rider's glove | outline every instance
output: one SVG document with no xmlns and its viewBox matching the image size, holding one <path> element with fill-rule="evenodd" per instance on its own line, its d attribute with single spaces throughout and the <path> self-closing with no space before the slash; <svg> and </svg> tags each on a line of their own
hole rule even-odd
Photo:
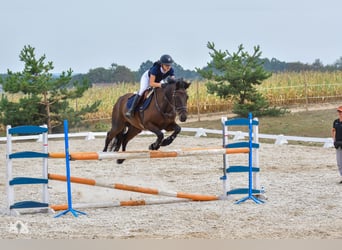
<svg viewBox="0 0 342 250">
<path fill-rule="evenodd" d="M 161 87 L 164 88 L 165 88 L 167 84 L 166 80 L 163 79 L 159 82 L 161 83 Z"/>
</svg>

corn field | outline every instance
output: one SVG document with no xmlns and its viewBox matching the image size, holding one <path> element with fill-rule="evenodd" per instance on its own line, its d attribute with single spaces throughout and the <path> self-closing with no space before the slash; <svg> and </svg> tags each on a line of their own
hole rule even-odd
<svg viewBox="0 0 342 250">
<path fill-rule="evenodd" d="M 335 102 L 342 101 L 342 71 L 337 71 L 335 72 L 312 72 L 290 73 L 283 73 L 273 74 L 270 78 L 266 80 L 258 87 L 258 91 L 268 100 L 271 105 L 280 106 L 284 106 L 304 104 L 321 103 Z"/>
<path fill-rule="evenodd" d="M 322 103 L 331 103 L 342 102 L 342 71 L 337 71 L 333 72 L 303 72 L 297 73 L 291 72 L 274 74 L 256 88 L 269 102 L 271 106 L 284 107 Z M 122 83 L 118 84 L 108 84 L 100 86 L 95 86 L 87 90 L 82 98 L 69 102 L 76 110 L 81 107 L 92 103 L 97 100 L 101 100 L 101 104 L 99 108 L 98 112 L 86 115 L 86 120 L 106 120 L 110 119 L 113 106 L 119 97 L 124 94 L 138 91 L 139 87 L 139 83 Z M 232 100 L 228 99 L 222 99 L 215 95 L 208 94 L 204 81 L 194 81 L 188 90 L 188 110 L 190 114 L 205 114 L 217 112 L 226 112 L 232 109 Z M 17 99 L 19 94 L 12 94 L 10 99 Z"/>
<path fill-rule="evenodd" d="M 256 88 L 269 102 L 271 106 L 286 107 L 297 105 L 303 105 L 334 102 L 342 101 L 342 71 L 334 72 L 305 72 L 295 73 L 291 72 L 274 74 Z M 83 97 L 72 103 L 75 107 L 88 104 L 96 100 L 101 100 L 102 102 L 97 113 L 87 115 L 87 120 L 92 120 L 107 119 L 111 117 L 112 108 L 118 97 L 126 93 L 138 91 L 139 87 L 139 83 L 122 83 L 108 86 L 94 87 L 88 90 Z M 232 109 L 232 100 L 228 99 L 222 99 L 215 95 L 208 94 L 204 81 L 194 81 L 188 90 L 189 97 L 188 104 L 188 110 L 190 114 L 201 114 L 217 112 L 224 112 Z"/>
</svg>

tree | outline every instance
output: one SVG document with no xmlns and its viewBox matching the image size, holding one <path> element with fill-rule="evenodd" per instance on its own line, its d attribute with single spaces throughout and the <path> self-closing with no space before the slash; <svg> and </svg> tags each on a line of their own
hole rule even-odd
<svg viewBox="0 0 342 250">
<path fill-rule="evenodd" d="M 105 69 L 104 67 L 97 67 L 99 68 L 92 69 L 91 68 L 87 74 L 87 77 L 90 81 L 92 83 L 111 83 L 112 81 L 112 70 Z M 113 66 L 112 64 L 112 68 L 113 70 Z"/>
<path fill-rule="evenodd" d="M 141 64 L 137 72 L 138 77 L 139 75 L 139 79 L 140 81 L 140 77 L 148 70 L 153 66 L 153 62 L 151 60 L 147 60 L 147 61 Z"/>
<path fill-rule="evenodd" d="M 321 70 L 325 67 L 324 66 L 320 59 L 315 59 L 315 60 L 312 64 L 312 68 L 315 70 Z"/>
<path fill-rule="evenodd" d="M 94 69 L 90 69 L 87 75 L 91 83 L 111 83 L 128 82 L 132 82 L 136 81 L 136 77 L 135 73 L 125 66 L 119 65 L 115 63 L 112 63 L 110 68 L 106 69 L 102 67 L 99 67 Z"/>
<path fill-rule="evenodd" d="M 97 111 L 100 101 L 97 101 L 78 110 L 75 110 L 69 106 L 69 100 L 80 98 L 83 94 L 90 86 L 86 78 L 81 82 L 75 81 L 71 81 L 72 77 L 72 70 L 70 69 L 66 72 L 63 71 L 58 77 L 54 77 L 50 72 L 54 68 L 52 62 L 45 63 L 46 58 L 45 54 L 36 60 L 35 49 L 29 45 L 24 47 L 19 56 L 20 60 L 25 64 L 23 71 L 15 73 L 9 70 L 6 78 L 2 79 L 3 91 L 10 93 L 21 93 L 22 97 L 16 102 L 9 101 L 5 94 L 0 101 L 0 122 L 5 125 L 10 124 L 14 126 L 29 124 L 34 125 L 38 125 L 47 124 L 50 134 L 53 128 L 61 125 L 64 119 L 68 119 L 71 126 L 75 125 L 81 122 L 85 114 Z"/>
<path fill-rule="evenodd" d="M 118 64 L 113 73 L 112 83 L 113 82 L 134 82 L 135 80 L 135 74 L 129 69 L 125 66 L 119 65 Z"/>
<path fill-rule="evenodd" d="M 254 51 L 252 55 L 245 51 L 242 44 L 238 47 L 238 51 L 232 54 L 228 51 L 223 51 L 215 49 L 215 44 L 212 42 L 208 42 L 207 47 L 211 51 L 209 54 L 213 60 L 209 63 L 207 63 L 207 67 L 202 69 L 196 69 L 201 76 L 210 81 L 206 84 L 208 93 L 217 95 L 222 98 L 232 98 L 234 102 L 233 112 L 244 116 L 248 114 L 248 112 L 254 112 L 254 115 L 263 115 L 269 112 L 269 106 L 267 101 L 261 94 L 257 92 L 256 85 L 260 85 L 262 81 L 271 76 L 271 73 L 266 71 L 263 66 L 263 60 L 260 59 L 261 53 L 259 45 L 254 47 Z"/>
<path fill-rule="evenodd" d="M 286 62 L 282 61 L 277 60 L 279 59 L 273 58 L 270 60 L 266 58 L 264 58 L 263 61 L 263 65 L 265 70 L 272 72 L 279 72 L 286 71 L 286 66 L 287 66 Z"/>
<path fill-rule="evenodd" d="M 341 57 L 335 61 L 334 65 L 333 65 L 335 69 L 337 69 L 341 70 L 342 68 L 342 57 Z"/>
</svg>

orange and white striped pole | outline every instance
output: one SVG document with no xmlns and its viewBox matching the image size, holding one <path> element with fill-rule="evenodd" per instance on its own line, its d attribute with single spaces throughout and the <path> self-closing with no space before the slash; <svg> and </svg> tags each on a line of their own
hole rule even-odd
<svg viewBox="0 0 342 250">
<path fill-rule="evenodd" d="M 219 200 L 220 198 L 219 196 L 211 195 L 194 194 L 190 193 L 179 192 L 165 191 L 156 189 L 129 185 L 117 183 L 112 184 L 108 184 L 97 182 L 96 180 L 92 179 L 77 177 L 70 176 L 70 182 L 75 183 L 87 185 L 96 186 L 107 188 L 136 192 L 154 195 L 166 196 L 171 197 L 188 199 L 194 201 L 208 201 Z M 66 181 L 67 179 L 65 175 L 52 174 L 48 173 L 48 179 L 52 180 L 61 181 Z"/>
<path fill-rule="evenodd" d="M 245 153 L 249 153 L 249 148 L 190 148 L 186 149 L 167 151 L 158 151 L 160 150 L 152 151 L 136 151 L 114 152 L 73 152 L 69 153 L 70 157 L 70 160 L 94 160 L 117 159 L 130 159 L 153 158 L 161 158 L 180 157 L 184 157 L 200 155 L 216 155 Z M 60 152 L 49 152 L 49 158 L 65 158 L 65 154 Z"/>
<path fill-rule="evenodd" d="M 192 200 L 186 199 L 164 199 L 162 200 L 137 200 L 119 201 L 107 202 L 89 203 L 85 203 L 73 204 L 73 208 L 77 209 L 88 208 L 107 208 L 111 207 L 130 206 L 136 206 L 151 205 L 166 204 L 177 203 L 188 202 Z M 49 207 L 55 211 L 67 210 L 68 206 L 67 204 L 53 204 L 55 205 L 49 205 L 51 206 Z"/>
</svg>

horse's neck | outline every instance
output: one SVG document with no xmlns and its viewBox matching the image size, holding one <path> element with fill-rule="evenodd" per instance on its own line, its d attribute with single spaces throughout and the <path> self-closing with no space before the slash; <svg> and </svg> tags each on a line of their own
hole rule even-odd
<svg viewBox="0 0 342 250">
<path fill-rule="evenodd" d="M 155 94 L 156 96 L 156 105 L 158 105 L 161 112 L 167 113 L 168 115 L 169 113 L 171 114 L 175 112 L 173 98 L 173 94 L 174 90 L 171 85 L 166 88 L 164 89 L 159 88 L 157 89 Z"/>
</svg>

